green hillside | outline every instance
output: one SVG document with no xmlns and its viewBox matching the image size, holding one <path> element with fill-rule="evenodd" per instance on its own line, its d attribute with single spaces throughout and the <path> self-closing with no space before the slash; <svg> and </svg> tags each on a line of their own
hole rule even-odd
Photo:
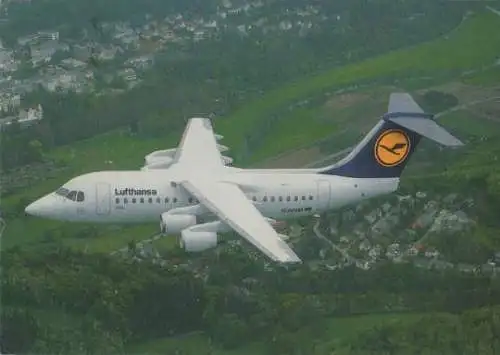
<svg viewBox="0 0 500 355">
<path fill-rule="evenodd" d="M 266 346 L 258 342 L 233 350 L 227 350 L 217 346 L 212 345 L 207 337 L 202 333 L 195 333 L 183 337 L 159 339 L 133 346 L 129 349 L 130 353 L 154 355 L 167 354 L 175 354 L 176 351 L 186 355 L 203 355 L 207 354 L 216 355 L 245 355 L 266 354 Z M 419 314 L 407 313 L 405 314 L 379 314 L 348 317 L 333 318 L 328 320 L 325 325 L 325 330 L 324 337 L 321 338 L 321 348 L 324 349 L 341 345 L 355 339 L 358 335 L 375 327 L 385 326 L 396 323 L 407 324 L 420 320 L 425 314 Z"/>
<path fill-rule="evenodd" d="M 498 49 L 500 45 L 500 16 L 489 12 L 482 12 L 469 17 L 458 28 L 448 35 L 427 43 L 408 48 L 401 49 L 356 63 L 333 69 L 312 77 L 304 78 L 269 93 L 261 99 L 245 105 L 229 116 L 217 122 L 217 128 L 220 133 L 226 136 L 226 143 L 238 152 L 242 147 L 241 143 L 247 134 L 253 130 L 259 120 L 269 119 L 269 115 L 298 100 L 310 97 L 329 89 L 343 87 L 356 83 L 390 77 L 403 78 L 414 76 L 437 75 L 449 74 L 453 76 L 458 72 L 491 64 L 498 58 Z M 278 136 L 274 137 L 284 151 L 294 147 L 286 141 L 285 133 L 282 137 Z M 303 115 L 303 120 L 308 120 L 308 124 L 304 125 L 303 129 L 317 130 L 316 121 L 307 115 Z M 315 138 L 320 138 L 326 132 L 319 134 Z M 281 125 L 286 126 L 286 118 Z"/>
<path fill-rule="evenodd" d="M 381 262 L 368 270 L 347 267 L 338 269 L 303 267 L 269 270 L 261 260 L 229 247 L 222 253 L 203 253 L 185 258 L 182 250 L 170 248 L 177 240 L 165 238 L 159 241 L 168 251 L 164 254 L 165 267 L 147 260 L 135 263 L 129 258 L 110 257 L 104 253 L 126 246 L 129 241 L 148 237 L 159 228 L 156 223 L 136 226 L 102 226 L 90 224 L 72 224 L 25 217 L 22 211 L 29 201 L 56 188 L 74 175 L 102 169 L 137 169 L 146 153 L 174 146 L 180 138 L 177 132 L 160 139 L 141 139 L 124 130 L 118 130 L 49 152 L 47 159 L 66 163 L 67 167 L 50 178 L 43 178 L 24 190 L 4 198 L 2 209 L 16 216 L 9 219 L 3 238 L 3 267 L 2 296 L 9 301 L 2 313 L 2 324 L 7 324 L 9 345 L 25 352 L 62 354 L 83 353 L 215 355 L 318 354 L 359 355 L 384 352 L 388 354 L 495 354 L 499 348 L 500 309 L 495 306 L 500 298 L 500 283 L 488 273 L 466 274 L 457 269 L 446 270 L 417 268 L 408 263 Z M 448 36 L 298 80 L 216 121 L 217 132 L 226 136 L 224 141 L 238 156 L 244 152 L 248 135 L 260 135 L 260 145 L 244 163 L 265 158 L 339 132 L 348 124 L 360 131 L 367 123 L 355 117 L 368 112 L 371 117 L 376 102 L 347 105 L 333 117 L 327 116 L 318 94 L 357 83 L 374 83 L 365 93 L 387 95 L 388 88 L 377 86 L 385 80 L 401 79 L 398 85 L 405 87 L 406 81 L 421 76 L 464 81 L 469 84 L 494 86 L 498 67 L 461 77 L 464 71 L 489 67 L 498 58 L 500 45 L 500 16 L 485 11 L 472 16 Z M 439 170 L 432 176 L 418 166 L 414 169 L 426 177 L 405 180 L 429 191 L 442 189 L 474 196 L 478 206 L 478 230 L 466 235 L 471 241 L 481 237 L 498 246 L 498 212 L 493 207 L 500 201 L 499 122 L 482 118 L 479 112 L 463 108 L 442 116 L 441 122 L 469 142 L 466 150 L 452 152 L 424 151 L 426 160 L 440 163 Z M 299 108 L 289 109 L 288 105 L 309 98 L 316 100 Z M 345 136 L 329 144 L 345 144 Z M 449 162 L 449 170 L 440 169 Z"/>
<path fill-rule="evenodd" d="M 331 70 L 319 75 L 302 79 L 270 93 L 260 100 L 247 104 L 229 116 L 216 121 L 216 131 L 225 136 L 224 143 L 230 147 L 232 156 L 238 156 L 242 151 L 246 135 L 255 131 L 255 127 L 262 127 L 262 123 L 269 119 L 269 115 L 278 111 L 291 102 L 313 96 L 331 87 L 339 87 L 385 77 L 405 77 L 416 75 L 460 71 L 491 63 L 499 54 L 496 48 L 500 48 L 500 32 L 493 30 L 500 27 L 500 17 L 490 12 L 483 12 L 469 17 L 460 27 L 447 36 L 413 47 L 399 50 L 367 60 Z M 177 133 L 163 139 L 137 139 L 119 130 L 52 151 L 48 158 L 65 161 L 69 166 L 66 170 L 50 179 L 43 180 L 20 192 L 3 199 L 4 209 L 22 211 L 27 202 L 59 186 L 70 178 L 81 173 L 103 169 L 135 169 L 142 164 L 144 155 L 154 150 L 175 146 L 180 138 Z M 92 232 L 88 232 L 89 226 L 75 224 L 68 233 L 61 233 L 63 223 L 22 218 L 11 219 L 4 235 L 4 248 L 44 240 L 80 246 L 86 245 L 91 250 L 114 250 L 117 244 L 115 235 L 122 235 L 121 241 L 126 243 L 134 234 L 120 229 L 110 230 L 111 227 L 93 227 Z M 259 134 L 265 143 L 248 162 L 260 160 L 331 135 L 338 129 L 337 116 L 326 119 L 320 107 L 314 107 L 295 110 L 282 116 L 271 128 Z M 156 226 L 137 227 L 147 235 L 156 231 Z M 76 229 L 84 235 L 93 235 L 94 238 L 77 238 L 71 236 Z M 49 231 L 60 230 L 49 237 L 45 237 Z M 20 231 L 24 237 L 19 239 Z"/>
</svg>

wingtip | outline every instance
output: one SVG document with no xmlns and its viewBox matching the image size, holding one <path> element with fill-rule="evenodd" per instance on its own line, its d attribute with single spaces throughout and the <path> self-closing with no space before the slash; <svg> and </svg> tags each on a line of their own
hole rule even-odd
<svg viewBox="0 0 500 355">
<path fill-rule="evenodd" d="M 293 264 L 298 264 L 302 263 L 302 261 L 296 254 L 292 252 L 293 253 L 286 253 L 279 256 L 275 256 L 271 258 L 276 262 L 280 264 L 286 265 Z"/>
<path fill-rule="evenodd" d="M 287 259 L 281 260 L 282 263 L 289 264 L 301 264 L 302 262 L 302 260 L 296 255 L 291 255 L 286 258 Z"/>
</svg>

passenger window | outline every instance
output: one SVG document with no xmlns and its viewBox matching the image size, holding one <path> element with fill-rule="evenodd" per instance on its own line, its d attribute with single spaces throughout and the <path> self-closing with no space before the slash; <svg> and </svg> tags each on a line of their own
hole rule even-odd
<svg viewBox="0 0 500 355">
<path fill-rule="evenodd" d="M 127 204 L 128 203 L 128 199 L 126 198 L 124 198 L 124 203 Z M 119 200 L 118 198 L 117 200 Z"/>
<path fill-rule="evenodd" d="M 177 198 L 175 196 L 173 199 L 173 203 L 176 203 L 177 202 Z"/>
<path fill-rule="evenodd" d="M 281 196 L 279 196 L 279 201 L 282 202 L 283 201 L 283 197 Z"/>
<path fill-rule="evenodd" d="M 291 197 L 289 196 L 287 196 L 286 200 L 289 201 L 291 201 Z"/>
<path fill-rule="evenodd" d="M 66 197 L 71 200 L 73 201 L 77 200 L 76 199 L 77 192 L 75 191 L 71 191 Z"/>
<path fill-rule="evenodd" d="M 136 203 L 136 198 L 132 198 L 132 203 Z"/>
<path fill-rule="evenodd" d="M 313 200 L 313 196 L 311 194 L 309 197 L 309 200 Z"/>
<path fill-rule="evenodd" d="M 120 198 L 116 198 L 115 201 L 116 204 L 119 204 L 120 202 Z"/>
<path fill-rule="evenodd" d="M 307 199 L 306 198 L 305 196 L 302 196 L 302 199 L 303 201 Z"/>
<path fill-rule="evenodd" d="M 169 203 L 169 199 L 167 196 L 165 199 L 165 203 Z"/>
<path fill-rule="evenodd" d="M 148 202 L 151 203 L 153 202 L 153 199 L 152 198 L 148 198 Z"/>
<path fill-rule="evenodd" d="M 267 196 L 264 196 L 263 198 L 263 202 L 267 202 Z"/>
<path fill-rule="evenodd" d="M 161 203 L 161 198 L 159 197 L 157 197 L 156 201 L 157 203 Z"/>
<path fill-rule="evenodd" d="M 144 203 L 144 198 L 140 198 L 140 203 Z"/>
<path fill-rule="evenodd" d="M 82 191 L 78 191 L 77 194 L 77 202 L 81 202 L 84 201 L 84 193 Z"/>
<path fill-rule="evenodd" d="M 298 196 L 295 196 L 294 199 L 294 201 L 298 201 Z"/>
<path fill-rule="evenodd" d="M 273 202 L 275 201 L 275 197 L 273 196 L 272 195 L 270 199 L 272 203 Z"/>
</svg>

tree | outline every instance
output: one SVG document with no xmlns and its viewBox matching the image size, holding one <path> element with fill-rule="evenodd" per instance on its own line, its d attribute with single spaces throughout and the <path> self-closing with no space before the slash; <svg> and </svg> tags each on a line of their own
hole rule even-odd
<svg viewBox="0 0 500 355">
<path fill-rule="evenodd" d="M 28 353 L 35 342 L 38 335 L 39 329 L 36 319 L 30 311 L 17 308 L 3 307 L 1 317 L 1 340 L 0 344 L 2 353 L 10 353 L 14 354 L 19 353 Z"/>
<path fill-rule="evenodd" d="M 246 323 L 234 313 L 226 313 L 221 316 L 215 324 L 212 333 L 214 340 L 218 342 L 226 349 L 230 349 L 238 347 L 244 345 L 248 340 L 248 327 Z"/>
<path fill-rule="evenodd" d="M 28 142 L 29 149 L 28 153 L 30 157 L 29 159 L 33 161 L 39 161 L 42 159 L 43 155 L 43 146 L 42 144 L 39 140 L 35 139 Z"/>
<path fill-rule="evenodd" d="M 421 99 L 421 103 L 424 111 L 429 112 L 438 113 L 455 106 L 458 104 L 458 98 L 452 94 L 450 94 L 434 90 L 429 90 L 422 95 Z"/>
<path fill-rule="evenodd" d="M 133 256 L 135 256 L 137 252 L 137 244 L 134 240 L 130 240 L 128 243 L 127 248 L 128 246 L 128 253 Z"/>
</svg>

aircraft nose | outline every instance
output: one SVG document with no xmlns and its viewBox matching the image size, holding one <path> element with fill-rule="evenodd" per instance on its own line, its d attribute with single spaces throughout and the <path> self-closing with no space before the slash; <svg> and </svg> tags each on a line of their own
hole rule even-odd
<svg viewBox="0 0 500 355">
<path fill-rule="evenodd" d="M 25 213 L 29 215 L 37 216 L 40 215 L 41 209 L 40 203 L 37 201 L 35 201 L 27 206 L 25 209 Z"/>
<path fill-rule="evenodd" d="M 50 210 L 50 205 L 51 203 L 49 195 L 35 201 L 27 206 L 25 209 L 25 213 L 34 216 L 42 216 L 47 213 L 48 210 Z"/>
</svg>

